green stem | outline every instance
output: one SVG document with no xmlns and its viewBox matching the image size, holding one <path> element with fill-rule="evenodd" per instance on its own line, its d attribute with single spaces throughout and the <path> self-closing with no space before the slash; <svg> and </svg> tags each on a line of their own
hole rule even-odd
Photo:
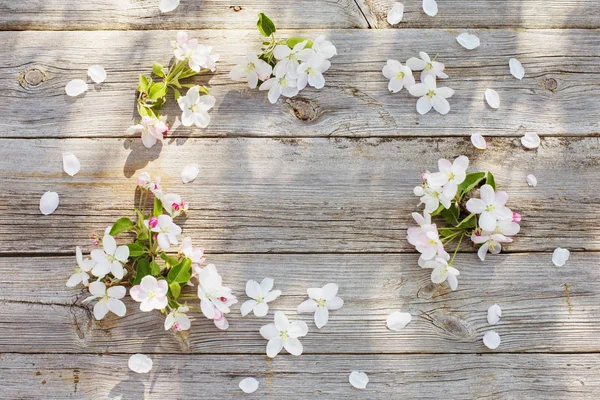
<svg viewBox="0 0 600 400">
<path fill-rule="evenodd" d="M 453 262 L 459 249 L 463 239 L 465 235 L 465 233 L 463 230 L 461 237 L 460 237 L 458 245 L 457 245 L 452 257 L 449 263 L 450 266 L 454 265 L 453 264 Z"/>
</svg>

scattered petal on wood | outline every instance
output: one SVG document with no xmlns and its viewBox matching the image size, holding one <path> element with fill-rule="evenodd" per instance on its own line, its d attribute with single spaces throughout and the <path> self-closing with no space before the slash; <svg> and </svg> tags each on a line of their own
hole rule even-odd
<svg viewBox="0 0 600 400">
<path fill-rule="evenodd" d="M 88 76 L 96 83 L 101 83 L 105 81 L 107 75 L 105 70 L 102 66 L 98 65 L 94 65 L 88 68 Z"/>
<path fill-rule="evenodd" d="M 520 61 L 515 58 L 511 58 L 509 61 L 510 71 L 512 75 L 516 78 L 520 80 L 524 77 L 525 71 Z"/>
<path fill-rule="evenodd" d="M 557 266 L 564 266 L 566 262 L 569 258 L 570 254 L 569 250 L 562 248 L 559 247 L 554 250 L 552 258 L 552 262 Z"/>
<path fill-rule="evenodd" d="M 80 163 L 76 156 L 72 153 L 68 152 L 64 152 L 66 153 L 63 153 L 63 168 L 64 172 L 71 176 L 73 176 L 79 172 L 80 168 Z"/>
<path fill-rule="evenodd" d="M 165 13 L 170 12 L 174 10 L 179 6 L 180 2 L 180 0 L 161 0 L 159 4 L 159 10 L 163 13 Z"/>
<path fill-rule="evenodd" d="M 391 330 L 398 331 L 404 328 L 407 324 L 411 322 L 412 318 L 411 313 L 399 312 L 394 312 L 387 316 L 386 322 L 387 328 Z"/>
<path fill-rule="evenodd" d="M 526 177 L 527 184 L 532 187 L 535 187 L 537 184 L 537 179 L 534 175 L 530 174 Z"/>
<path fill-rule="evenodd" d="M 240 388 L 243 392 L 248 394 L 253 393 L 257 390 L 259 386 L 259 383 L 255 378 L 249 377 L 240 381 L 239 386 Z"/>
<path fill-rule="evenodd" d="M 133 354 L 129 359 L 128 364 L 129 368 L 133 371 L 137 373 L 148 373 L 152 369 L 153 363 L 151 359 L 147 356 L 143 354 Z"/>
<path fill-rule="evenodd" d="M 487 89 L 485 92 L 485 99 L 487 103 L 491 108 L 498 109 L 500 104 L 500 101 L 498 93 L 495 90 L 491 89 Z"/>
<path fill-rule="evenodd" d="M 74 97 L 79 95 L 87 91 L 88 90 L 88 86 L 86 82 L 80 79 L 74 79 L 67 84 L 65 88 L 65 91 L 68 96 Z"/>
<path fill-rule="evenodd" d="M 423 0 L 422 4 L 423 10 L 426 14 L 433 17 L 433 16 L 437 15 L 438 11 L 438 6 L 435 0 Z"/>
<path fill-rule="evenodd" d="M 523 146 L 530 149 L 534 149 L 540 146 L 540 139 L 538 135 L 536 133 L 532 132 L 528 132 L 521 138 L 521 142 Z"/>
<path fill-rule="evenodd" d="M 502 314 L 500 306 L 496 304 L 492 305 L 494 306 L 489 307 L 487 314 L 487 319 L 488 323 L 493 325 L 497 323 L 498 323 L 499 320 Z"/>
<path fill-rule="evenodd" d="M 194 164 L 189 164 L 184 167 L 181 173 L 181 179 L 183 183 L 187 183 L 191 182 L 196 179 L 199 173 L 199 164 L 197 163 L 192 163 Z"/>
<path fill-rule="evenodd" d="M 460 45 L 469 50 L 472 50 L 480 46 L 480 40 L 476 35 L 470 34 L 465 32 L 458 35 L 456 39 Z"/>
<path fill-rule="evenodd" d="M 485 333 L 483 337 L 483 341 L 484 345 L 490 349 L 494 350 L 494 349 L 498 348 L 501 342 L 500 336 L 494 331 L 489 331 Z"/>
<path fill-rule="evenodd" d="M 399 2 L 395 2 L 392 7 L 389 11 L 387 16 L 387 20 L 390 25 L 395 25 L 402 21 L 403 16 L 404 6 L 403 4 Z"/>
<path fill-rule="evenodd" d="M 349 379 L 349 381 L 352 386 L 358 389 L 365 389 L 369 381 L 369 378 L 364 372 L 354 371 L 350 374 Z"/>
<path fill-rule="evenodd" d="M 477 133 L 471 135 L 471 141 L 474 146 L 478 149 L 479 149 L 483 150 L 487 148 L 487 145 L 485 139 L 481 134 Z"/>
<path fill-rule="evenodd" d="M 42 214 L 47 215 L 52 214 L 57 208 L 59 204 L 59 197 L 57 193 L 48 191 L 44 193 L 40 200 L 40 205 L 39 207 Z"/>
</svg>

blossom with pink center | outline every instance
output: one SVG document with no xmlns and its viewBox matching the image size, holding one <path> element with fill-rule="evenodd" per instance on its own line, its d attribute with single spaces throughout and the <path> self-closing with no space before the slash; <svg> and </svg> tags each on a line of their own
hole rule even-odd
<svg viewBox="0 0 600 400">
<path fill-rule="evenodd" d="M 172 245 L 177 245 L 178 241 L 177 236 L 181 234 L 182 230 L 179 226 L 175 224 L 170 216 L 164 214 L 157 217 L 158 222 L 154 228 L 150 228 L 152 232 L 154 232 L 157 234 L 156 239 L 158 241 L 159 247 L 163 250 L 169 250 Z M 149 220 L 146 220 L 145 223 L 148 228 L 149 226 Z"/>
<path fill-rule="evenodd" d="M 147 116 L 143 116 L 139 124 L 129 127 L 126 133 L 130 134 L 141 133 L 141 138 L 143 143 L 146 148 L 152 148 L 158 141 L 162 142 L 165 136 L 168 132 L 168 128 L 165 122 L 167 118 L 164 115 L 158 118 Z"/>
<path fill-rule="evenodd" d="M 180 195 L 170 193 L 162 196 L 161 199 L 164 208 L 170 216 L 174 218 L 184 213 L 186 213 L 189 209 L 189 203 L 182 200 Z"/>
<path fill-rule="evenodd" d="M 146 312 L 151 311 L 155 309 L 160 310 L 164 309 L 167 305 L 168 301 L 167 297 L 168 287 L 167 281 L 163 279 L 157 280 L 153 275 L 146 275 L 141 281 L 139 285 L 133 286 L 130 290 L 130 295 L 135 301 L 140 302 L 140 310 Z"/>
<path fill-rule="evenodd" d="M 518 223 L 520 223 L 522 218 L 520 214 L 516 212 L 513 212 L 513 216 L 512 221 Z"/>
<path fill-rule="evenodd" d="M 138 176 L 137 183 L 139 187 L 145 190 L 149 190 L 156 196 L 160 198 L 162 195 L 162 188 L 160 184 L 160 177 L 156 177 L 153 181 L 148 172 L 143 172 Z"/>
<path fill-rule="evenodd" d="M 178 331 L 189 330 L 191 326 L 191 321 L 186 313 L 190 310 L 187 306 L 181 306 L 176 309 L 172 310 L 167 316 L 165 320 L 165 330 L 174 329 L 172 330 Z"/>
<path fill-rule="evenodd" d="M 153 216 L 149 219 L 148 224 L 150 228 L 155 228 L 158 224 L 158 218 Z"/>
<path fill-rule="evenodd" d="M 183 31 L 179 31 L 177 35 L 177 40 L 172 42 L 174 49 L 174 55 L 177 60 L 180 61 L 188 60 L 188 64 L 191 69 L 196 72 L 200 72 L 201 69 L 208 69 L 214 72 L 216 69 L 216 63 L 219 59 L 219 55 L 212 54 L 212 47 L 199 44 L 198 39 L 190 39 L 187 33 Z"/>
<path fill-rule="evenodd" d="M 198 279 L 199 277 L 198 295 L 202 312 L 206 318 L 213 320 L 218 329 L 227 329 L 228 323 L 224 315 L 230 312 L 230 306 L 237 303 L 237 299 L 232 293 L 231 289 L 222 285 L 222 278 L 218 273 L 214 264 L 210 264 L 199 270 Z"/>
</svg>

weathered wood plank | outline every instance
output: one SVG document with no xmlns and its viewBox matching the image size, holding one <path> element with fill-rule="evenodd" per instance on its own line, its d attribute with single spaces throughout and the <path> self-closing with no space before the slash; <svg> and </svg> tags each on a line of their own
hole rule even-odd
<svg viewBox="0 0 600 400">
<path fill-rule="evenodd" d="M 600 95 L 600 32 L 596 30 L 539 30 L 519 32 L 510 30 L 476 30 L 482 41 L 481 47 L 471 52 L 459 47 L 454 30 L 404 30 L 333 30 L 326 33 L 338 47 L 339 53 L 327 75 L 327 86 L 320 91 L 309 88 L 296 98 L 270 105 L 264 92 L 252 90 L 228 78 L 232 57 L 245 53 L 253 46 L 258 49 L 259 36 L 253 31 L 199 31 L 194 34 L 205 43 L 215 45 L 223 58 L 216 75 L 195 81 L 210 86 L 217 100 L 208 129 L 180 128 L 179 136 L 355 136 L 413 136 L 450 135 L 467 136 L 475 132 L 487 135 L 521 136 L 527 131 L 534 131 L 541 135 L 594 135 L 599 133 L 600 110 L 596 100 Z M 137 74 L 149 71 L 153 61 L 167 62 L 172 54 L 170 44 L 176 32 L 105 32 L 1 32 L 0 58 L 5 60 L 0 82 L 8 99 L 0 104 L 0 114 L 5 116 L 0 137 L 124 137 L 127 127 L 133 123 Z M 453 110 L 446 117 L 433 112 L 421 117 L 415 110 L 416 99 L 405 92 L 391 95 L 381 69 L 389 57 L 404 61 L 424 50 L 446 63 L 450 79 L 443 83 L 455 89 L 456 93 L 450 101 Z M 102 64 L 108 70 L 108 80 L 77 99 L 66 97 L 63 87 L 73 78 L 85 78 L 87 69 L 92 64 Z M 508 59 L 517 56 L 526 67 L 526 76 L 522 82 L 509 75 Z M 483 93 L 488 88 L 494 88 L 501 96 L 501 109 L 493 110 L 485 104 Z M 181 110 L 171 101 L 164 111 L 173 118 Z M 286 32 L 281 35 L 304 34 L 313 37 L 317 32 Z"/>
<path fill-rule="evenodd" d="M 600 356 L 596 354 L 585 355 L 573 354 L 557 355 L 543 354 L 513 355 L 417 355 L 389 356 L 379 355 L 345 356 L 325 355 L 279 356 L 272 360 L 257 356 L 202 356 L 180 355 L 176 357 L 152 355 L 155 367 L 148 375 L 139 375 L 127 370 L 127 355 L 34 355 L 4 354 L 0 360 L 0 378 L 4 384 L 3 397 L 17 399 L 77 399 L 96 400 L 109 398 L 132 399 L 182 399 L 202 393 L 202 398 L 232 398 L 238 396 L 273 399 L 290 398 L 320 398 L 353 399 L 398 398 L 441 399 L 511 399 L 515 398 L 542 399 L 554 398 L 583 399 L 597 398 L 600 393 L 599 365 Z M 363 370 L 368 374 L 370 381 L 366 391 L 355 390 L 348 382 L 348 375 L 354 369 Z M 252 395 L 243 395 L 237 384 L 247 376 L 253 376 L 260 381 L 259 389 Z"/>
<path fill-rule="evenodd" d="M 596 339 L 600 326 L 600 292 L 598 288 L 600 253 L 573 253 L 565 267 L 553 267 L 550 252 L 491 256 L 483 265 L 475 254 L 458 254 L 455 264 L 461 271 L 458 291 L 430 283 L 430 271 L 417 267 L 417 255 L 210 255 L 210 261 L 215 263 L 240 301 L 229 315 L 230 328 L 227 332 L 218 331 L 210 321 L 194 312 L 191 333 L 183 339 L 163 330 L 164 318 L 159 312 L 143 313 L 135 302 L 127 298 L 128 315 L 120 319 L 112 314 L 102 321 L 94 321 L 87 306 L 80 301 L 88 295 L 81 290 L 64 287 L 76 257 L 27 258 L 0 258 L 0 352 L 85 353 L 137 352 L 265 354 L 266 341 L 259 334 L 260 327 L 270 321 L 275 310 L 284 311 L 288 316 L 306 321 L 310 331 L 302 341 L 306 353 L 474 353 L 491 352 L 482 343 L 482 335 L 492 328 L 501 335 L 502 344 L 495 352 L 599 352 L 600 344 Z M 309 315 L 296 315 L 296 308 L 305 298 L 306 288 L 324 285 L 330 282 L 337 283 L 345 303 L 343 308 L 331 313 L 329 324 L 318 331 Z M 270 305 L 270 315 L 264 318 L 240 317 L 239 307 L 246 298 L 244 291 L 246 280 L 260 280 L 266 276 L 272 277 L 283 295 Z M 389 313 L 398 310 L 412 313 L 413 321 L 401 332 L 388 331 L 384 322 Z M 502 318 L 496 326 L 487 324 L 487 308 L 496 303 L 502 307 Z"/>
<path fill-rule="evenodd" d="M 471 170 L 492 170 L 500 187 L 510 194 L 509 206 L 523 215 L 522 230 L 513 243 L 505 247 L 507 251 L 551 251 L 558 245 L 572 249 L 600 250 L 599 194 L 592 182 L 598 180 L 599 138 L 545 138 L 539 150 L 525 151 L 518 138 L 492 138 L 486 152 L 476 151 L 467 138 L 363 139 L 232 139 L 181 139 L 147 151 L 138 139 L 5 140 L 0 150 L 0 252 L 5 254 L 20 253 L 73 253 L 75 245 L 88 245 L 90 232 L 100 233 L 122 215 L 131 215 L 135 202 L 135 179 L 144 169 L 162 177 L 166 188 L 190 200 L 192 212 L 183 224 L 185 232 L 212 252 L 404 252 L 413 250 L 406 241 L 406 229 L 414 223 L 410 214 L 417 209 L 418 199 L 412 192 L 424 170 L 437 168 L 437 158 L 467 155 L 471 160 Z M 58 191 L 62 203 L 54 214 L 44 217 L 39 211 L 39 199 L 46 190 Z M 82 170 L 75 178 L 68 177 L 62 170 L 63 151 L 74 152 L 82 162 Z M 179 178 L 183 166 L 192 162 L 201 162 L 201 174 L 193 184 L 183 185 Z M 525 176 L 532 172 L 540 181 L 536 188 L 527 187 Z"/>
<path fill-rule="evenodd" d="M 354 0 L 247 0 L 225 1 L 221 0 L 181 1 L 179 8 L 174 12 L 161 14 L 158 8 L 159 0 L 138 0 L 134 1 L 112 0 L 98 0 L 91 4 L 75 0 L 25 0 L 19 2 L 5 1 L 0 4 L 0 30 L 111 30 L 118 29 L 137 30 L 170 29 L 256 29 L 257 13 L 263 12 L 272 18 L 278 28 L 319 28 L 324 29 L 347 28 L 365 28 L 369 26 Z"/>
</svg>

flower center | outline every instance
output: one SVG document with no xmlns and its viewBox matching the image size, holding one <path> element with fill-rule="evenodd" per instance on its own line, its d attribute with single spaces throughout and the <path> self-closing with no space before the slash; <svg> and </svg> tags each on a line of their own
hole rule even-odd
<svg viewBox="0 0 600 400">
<path fill-rule="evenodd" d="M 280 85 L 285 87 L 288 86 L 287 80 L 286 77 L 281 77 L 283 78 L 280 78 L 278 82 Z"/>
<path fill-rule="evenodd" d="M 324 308 L 326 303 L 326 300 L 324 299 L 319 299 L 317 302 L 318 307 Z"/>
<path fill-rule="evenodd" d="M 307 74 L 313 76 L 317 73 L 314 71 L 315 70 L 309 67 L 308 69 L 307 67 Z"/>
<path fill-rule="evenodd" d="M 431 245 L 435 245 L 437 244 L 435 240 L 431 239 L 429 241 L 430 246 Z"/>
<path fill-rule="evenodd" d="M 175 323 L 173 326 L 173 329 L 176 331 L 181 331 L 181 327 L 180 327 L 179 323 Z"/>
<path fill-rule="evenodd" d="M 395 78 L 399 80 L 399 79 L 403 79 L 405 75 L 405 73 L 403 72 L 399 72 L 397 73 Z"/>
<path fill-rule="evenodd" d="M 255 65 L 252 63 L 248 63 L 247 67 L 247 71 L 251 71 L 255 70 Z"/>
<path fill-rule="evenodd" d="M 112 263 L 113 262 L 116 260 L 115 256 L 111 254 L 107 254 L 106 257 L 107 260 Z"/>
<path fill-rule="evenodd" d="M 432 68 L 432 64 L 430 61 L 429 64 L 428 62 L 424 68 L 425 71 L 431 70 Z"/>
<path fill-rule="evenodd" d="M 190 111 L 195 112 L 196 112 L 197 106 L 197 104 L 192 104 L 189 108 Z"/>
<path fill-rule="evenodd" d="M 280 334 L 281 339 L 285 341 L 289 338 L 289 334 L 288 334 L 287 330 L 285 331 L 281 331 Z"/>
<path fill-rule="evenodd" d="M 489 245 L 489 249 L 490 251 L 494 251 L 496 248 L 496 243 L 494 241 L 490 240 Z"/>
<path fill-rule="evenodd" d="M 258 303 L 262 303 L 264 302 L 264 298 L 260 296 L 259 296 L 255 299 L 257 302 Z"/>
<path fill-rule="evenodd" d="M 490 204 L 491 205 L 487 205 L 485 210 L 488 212 L 493 212 L 494 210 L 494 206 Z"/>
<path fill-rule="evenodd" d="M 427 97 L 431 98 L 435 96 L 435 91 L 433 90 L 429 90 L 427 93 Z"/>
<path fill-rule="evenodd" d="M 148 298 L 152 298 L 151 299 L 155 297 L 156 296 L 154 292 L 153 291 L 149 291 L 148 294 Z"/>
<path fill-rule="evenodd" d="M 454 180 L 455 178 L 455 176 L 452 172 L 448 174 L 448 180 L 451 181 L 449 180 Z"/>
</svg>

